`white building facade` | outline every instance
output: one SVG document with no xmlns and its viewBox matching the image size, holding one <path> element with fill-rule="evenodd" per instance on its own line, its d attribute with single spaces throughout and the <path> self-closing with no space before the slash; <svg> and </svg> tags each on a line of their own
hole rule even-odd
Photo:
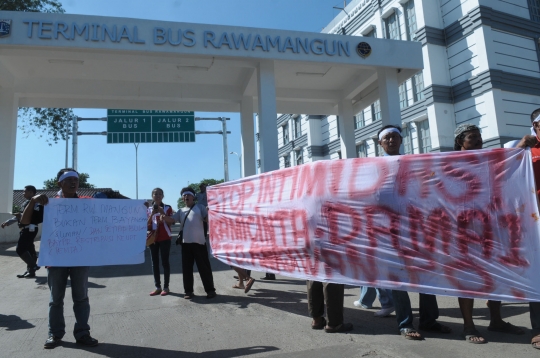
<svg viewBox="0 0 540 358">
<path fill-rule="evenodd" d="M 540 106 L 540 0 L 352 0 L 345 8 L 322 32 L 358 36 L 383 38 L 401 41 L 417 41 L 422 43 L 424 70 L 400 84 L 399 93 L 403 141 L 402 152 L 406 154 L 436 152 L 453 150 L 453 131 L 460 123 L 473 123 L 481 128 L 485 148 L 501 147 L 507 141 L 520 138 L 529 132 L 531 112 Z M 339 116 L 329 115 L 284 114 L 277 117 L 280 169 L 316 160 L 342 158 L 339 128 Z M 376 96 L 365 95 L 358 103 L 352 103 L 356 110 L 354 131 L 357 157 L 376 156 L 382 155 L 376 136 L 379 129 L 390 122 L 381 116 L 380 101 Z"/>
</svg>

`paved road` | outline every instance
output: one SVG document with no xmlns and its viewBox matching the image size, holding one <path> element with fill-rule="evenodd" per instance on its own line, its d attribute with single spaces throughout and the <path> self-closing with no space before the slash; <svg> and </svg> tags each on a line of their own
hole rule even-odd
<svg viewBox="0 0 540 358">
<path fill-rule="evenodd" d="M 197 297 L 192 301 L 182 299 L 182 280 L 179 248 L 173 246 L 171 257 L 172 266 L 171 295 L 164 297 L 151 297 L 147 294 L 154 288 L 148 252 L 145 263 L 140 265 L 97 267 L 90 270 L 91 334 L 101 342 L 98 347 L 83 349 L 76 345 L 71 333 L 66 334 L 63 346 L 52 350 L 42 349 L 47 333 L 48 290 L 45 270 L 41 268 L 36 279 L 18 279 L 15 274 L 24 272 L 24 265 L 15 252 L 15 245 L 2 244 L 0 248 L 0 272 L 3 288 L 0 292 L 0 357 L 189 357 L 329 357 L 491 357 L 525 357 L 540 356 L 540 352 L 530 346 L 530 335 L 511 336 L 488 332 L 488 311 L 483 301 L 476 301 L 475 320 L 478 328 L 490 342 L 486 345 L 474 345 L 465 342 L 459 335 L 462 329 L 459 310 L 456 298 L 438 297 L 442 323 L 450 326 L 455 333 L 447 335 L 426 334 L 426 340 L 419 342 L 405 340 L 397 334 L 395 315 L 388 318 L 374 318 L 372 310 L 356 309 L 352 303 L 357 298 L 358 288 L 346 288 L 345 318 L 356 326 L 349 334 L 331 334 L 311 330 L 306 301 L 305 281 L 281 277 L 272 282 L 257 281 L 249 295 L 233 288 L 233 270 L 212 258 L 214 277 L 218 295 L 214 300 L 206 300 L 199 277 L 195 279 Z M 527 304 L 504 304 L 503 316 L 518 326 L 530 328 Z M 65 302 L 67 331 L 71 330 L 74 322 L 69 288 Z M 416 314 L 418 305 L 418 294 L 410 294 Z M 256 278 L 263 274 L 253 273 Z"/>
</svg>

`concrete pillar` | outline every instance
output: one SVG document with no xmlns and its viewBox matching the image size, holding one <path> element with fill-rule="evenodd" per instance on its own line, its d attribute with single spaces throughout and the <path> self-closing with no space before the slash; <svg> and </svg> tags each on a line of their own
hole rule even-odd
<svg viewBox="0 0 540 358">
<path fill-rule="evenodd" d="M 338 122 L 341 142 L 341 149 L 342 159 L 351 158 L 356 158 L 355 134 L 354 123 L 354 118 L 352 102 L 353 101 L 346 99 L 339 101 L 338 108 L 339 118 Z"/>
<path fill-rule="evenodd" d="M 380 100 L 382 124 L 383 126 L 391 124 L 392 125 L 401 126 L 401 112 L 399 102 L 399 94 L 397 77 L 397 73 L 396 69 L 388 68 L 381 68 L 377 70 Z"/>
<path fill-rule="evenodd" d="M 243 96 L 241 104 L 241 143 L 242 165 L 242 177 L 256 175 L 256 158 L 254 122 L 254 115 L 253 97 L 249 96 Z"/>
<path fill-rule="evenodd" d="M 18 98 L 14 93 L 8 89 L 4 89 L 0 88 L 0 162 L 2 165 L 2 170 L 0 170 L 0 213 L 9 213 L 12 211 L 13 199 L 14 175 L 16 140 L 18 104 Z"/>
<path fill-rule="evenodd" d="M 261 168 L 261 172 L 266 172 L 279 169 L 278 144 L 278 131 L 276 123 L 277 117 L 276 96 L 274 66 L 274 61 L 260 61 L 257 72 L 258 84 L 258 122 Z"/>
</svg>

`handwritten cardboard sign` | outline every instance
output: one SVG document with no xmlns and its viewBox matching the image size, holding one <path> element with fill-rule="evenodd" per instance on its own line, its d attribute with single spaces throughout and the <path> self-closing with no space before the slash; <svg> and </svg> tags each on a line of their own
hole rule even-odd
<svg viewBox="0 0 540 358">
<path fill-rule="evenodd" d="M 530 152 L 521 149 L 486 150 L 327 161 L 319 161 L 222 184 L 208 189 L 210 235 L 213 255 L 227 264 L 304 279 L 386 288 L 451 296 L 505 300 L 540 300 L 540 256 L 539 215 Z"/>
<path fill-rule="evenodd" d="M 39 266 L 71 267 L 76 266 L 95 266 L 143 263 L 146 237 L 146 225 L 147 221 L 146 210 L 142 200 L 106 199 L 84 199 L 50 199 L 49 204 L 45 206 L 39 260 Z"/>
</svg>

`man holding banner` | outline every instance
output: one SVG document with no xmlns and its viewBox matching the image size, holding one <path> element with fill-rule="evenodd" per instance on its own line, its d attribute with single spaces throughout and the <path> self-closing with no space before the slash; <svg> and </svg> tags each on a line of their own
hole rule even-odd
<svg viewBox="0 0 540 358">
<path fill-rule="evenodd" d="M 531 149 L 533 170 L 535 179 L 537 192 L 540 201 L 540 139 L 540 108 L 538 108 L 531 113 L 531 119 L 532 125 L 531 130 L 531 134 L 535 136 L 538 142 Z M 531 325 L 533 337 L 531 341 L 532 346 L 537 349 L 540 349 L 540 302 L 529 302 L 530 310 Z"/>
<path fill-rule="evenodd" d="M 98 345 L 98 341 L 90 336 L 90 327 L 88 323 L 90 312 L 90 308 L 88 296 L 88 278 L 89 266 L 82 266 L 80 267 L 48 267 L 47 270 L 48 285 L 50 290 L 49 317 L 49 336 L 44 345 L 44 349 L 51 349 L 60 345 L 62 339 L 65 334 L 65 323 L 63 311 L 64 300 L 68 277 L 70 278 L 75 318 L 74 334 L 77 344 L 89 347 Z M 66 168 L 59 171 L 57 175 L 57 179 L 60 190 L 57 197 L 62 198 L 80 198 L 77 194 L 79 183 L 79 175 L 74 169 Z M 42 194 L 32 198 L 29 206 L 33 207 L 36 204 L 47 205 L 48 199 L 46 195 Z"/>
<path fill-rule="evenodd" d="M 413 314 L 409 296 L 406 291 L 396 290 L 391 290 L 395 308 L 397 321 L 400 332 L 406 339 L 413 340 L 423 340 L 422 335 L 414 329 L 413 322 Z M 449 333 L 452 331 L 450 327 L 443 325 L 436 321 L 439 316 L 439 310 L 435 295 L 419 293 L 419 311 L 420 317 L 419 328 L 422 330 L 443 333 Z M 393 125 L 386 125 L 378 133 L 379 143 L 385 152 L 383 156 L 391 156 L 400 155 L 399 151 L 402 143 L 401 128 Z"/>
</svg>

